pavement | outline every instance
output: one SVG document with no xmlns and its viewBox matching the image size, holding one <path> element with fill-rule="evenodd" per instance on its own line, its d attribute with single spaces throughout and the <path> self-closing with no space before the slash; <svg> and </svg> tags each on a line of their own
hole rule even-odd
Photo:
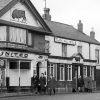
<svg viewBox="0 0 100 100">
<path fill-rule="evenodd" d="M 6 98 L 11 97 L 15 97 L 28 96 L 35 96 L 40 94 L 35 94 L 31 92 L 15 92 L 11 93 L 3 92 L 1 93 L 0 94 L 0 98 Z M 65 94 L 79 94 L 77 93 L 62 93 Z M 95 91 L 92 93 L 100 93 L 100 91 Z M 59 94 L 63 94 L 61 93 L 56 93 Z M 84 93 L 84 92 L 83 91 L 83 93 Z"/>
</svg>

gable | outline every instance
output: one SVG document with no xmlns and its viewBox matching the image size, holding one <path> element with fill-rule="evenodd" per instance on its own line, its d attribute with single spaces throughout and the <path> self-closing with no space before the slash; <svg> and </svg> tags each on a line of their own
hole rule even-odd
<svg viewBox="0 0 100 100">
<path fill-rule="evenodd" d="M 52 32 L 51 30 L 42 18 L 34 6 L 30 0 L 0 0 L 0 21 L 1 19 L 0 24 L 2 24 L 1 21 L 6 25 L 7 24 L 3 22 L 5 22 L 10 23 L 14 25 L 15 23 L 18 27 L 19 24 L 19 28 L 21 26 L 25 26 L 37 28 L 40 28 L 45 31 L 46 34 L 51 34 Z M 5 1 L 6 3 L 3 2 Z M 2 1 L 2 5 L 1 3 Z"/>
<path fill-rule="evenodd" d="M 24 5 L 21 3 L 19 2 L 14 6 L 2 16 L 1 17 L 0 19 L 13 22 L 16 23 L 28 25 L 38 27 L 42 27 L 38 20 L 36 19 L 30 11 L 31 10 L 27 10 L 29 9 Z"/>
</svg>

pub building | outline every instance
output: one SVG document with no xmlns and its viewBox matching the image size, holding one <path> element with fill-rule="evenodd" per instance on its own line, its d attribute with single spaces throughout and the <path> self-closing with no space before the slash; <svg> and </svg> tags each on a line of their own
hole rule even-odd
<svg viewBox="0 0 100 100">
<path fill-rule="evenodd" d="M 31 0 L 0 0 L 0 54 L 0 79 L 2 79 L 2 88 L 6 88 L 8 90 L 13 89 L 30 88 L 32 84 L 31 80 L 34 74 L 37 74 L 39 78 L 41 73 L 44 73 L 45 76 L 47 81 L 51 73 L 55 78 L 56 80 L 56 91 L 61 92 L 65 92 L 64 91 L 68 92 L 72 91 L 72 81 L 74 77 L 78 78 L 81 75 L 84 79 L 84 75 L 86 77 L 90 77 L 92 78 L 94 87 L 96 87 L 96 67 L 100 65 L 99 52 L 100 48 L 100 44 L 95 38 L 95 33 L 93 30 L 90 32 L 90 36 L 86 35 L 83 31 L 83 25 L 81 21 L 81 19 L 78 24 L 78 29 L 77 29 L 70 25 L 57 22 L 51 21 L 51 16 L 49 13 L 50 9 L 45 7 L 44 9 L 44 13 L 42 17 L 40 15 L 37 11 L 34 6 L 30 1 Z M 48 85 L 48 80 L 47 83 Z"/>
<path fill-rule="evenodd" d="M 49 53 L 46 53 L 45 50 L 45 37 L 46 33 L 47 35 L 51 34 L 51 30 L 50 29 L 42 18 L 37 11 L 33 5 L 30 1 L 31 0 L 0 0 L 0 82 L 2 79 L 2 84 L 1 82 L 0 87 L 2 87 L 2 89 L 12 90 L 13 89 L 30 88 L 32 84 L 32 78 L 34 74 L 37 74 L 39 78 L 40 76 L 41 75 L 39 74 L 44 73 L 45 77 L 47 77 L 47 61 Z"/>
<path fill-rule="evenodd" d="M 100 64 L 100 43 L 95 38 L 95 33 L 93 29 L 91 30 L 90 35 L 91 36 L 86 35 L 83 31 L 83 24 L 80 19 L 79 22 L 77 25 L 77 29 L 70 25 L 58 22 L 52 21 L 51 20 L 50 9 L 48 8 L 44 8 L 44 12 L 43 17 L 45 21 L 51 30 L 53 34 L 49 35 L 46 35 L 45 38 L 47 47 L 46 50 L 46 51 L 51 54 L 48 57 L 48 78 L 51 73 L 55 78 L 56 80 L 57 91 L 60 92 L 71 92 L 73 87 L 72 88 L 72 83 L 74 76 L 76 79 L 76 88 L 78 88 L 77 84 L 77 80 L 81 74 L 82 78 L 84 78 L 89 77 L 87 78 L 92 80 L 92 84 L 91 89 L 94 90 L 96 89 L 96 69 L 97 65 L 99 68 Z M 99 69 L 98 74 L 100 71 Z M 99 73 L 98 77 L 100 75 Z"/>
</svg>

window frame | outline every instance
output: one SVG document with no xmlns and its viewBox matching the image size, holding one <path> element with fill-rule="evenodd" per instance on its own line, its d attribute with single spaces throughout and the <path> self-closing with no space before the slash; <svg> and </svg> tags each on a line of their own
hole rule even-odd
<svg viewBox="0 0 100 100">
<path fill-rule="evenodd" d="M 27 40 L 27 45 L 31 47 L 32 45 L 33 47 L 33 37 L 32 32 L 28 31 L 27 34 L 27 38 L 26 36 Z M 31 44 L 29 44 L 29 34 L 31 34 Z"/>
<path fill-rule="evenodd" d="M 67 73 L 68 71 L 67 76 L 67 81 L 72 81 L 72 69 L 72 65 L 68 65 L 67 68 Z M 69 77 L 69 71 L 71 71 L 70 76 L 71 74 L 70 78 L 71 76 L 71 80 Z M 69 70 L 70 68 L 71 70 Z"/>
<path fill-rule="evenodd" d="M 99 64 L 99 59 L 100 61 L 99 54 L 100 53 L 99 49 L 95 49 L 95 59 L 97 60 L 97 64 Z"/>
<path fill-rule="evenodd" d="M 62 57 L 67 57 L 67 44 L 62 43 Z"/>
<path fill-rule="evenodd" d="M 26 45 L 27 43 L 27 30 L 22 28 L 14 27 L 10 26 L 9 28 L 9 32 L 8 41 L 11 43 L 17 44 Z M 22 30 L 26 31 L 25 34 L 25 43 L 23 42 L 24 43 L 20 42 L 19 42 L 15 40 L 13 41 L 11 38 L 11 32 L 10 34 L 11 28 L 14 30 L 20 31 L 18 30 L 22 31 Z M 18 36 L 18 33 L 16 33 L 16 36 Z M 20 37 L 16 37 L 14 38 L 18 38 Z M 24 33 L 23 32 L 23 34 L 24 34 Z M 12 37 L 13 37 L 13 36 L 12 35 Z M 12 40 L 12 41 L 11 42 L 11 40 Z M 23 39 L 23 41 L 24 41 L 24 40 Z"/>
<path fill-rule="evenodd" d="M 77 46 L 77 52 L 81 54 L 82 54 L 82 46 Z"/>
<path fill-rule="evenodd" d="M 60 65 L 60 80 L 58 81 L 65 81 L 65 64 L 61 64 Z M 63 75 L 63 79 L 61 79 L 62 75 L 61 77 L 61 68 L 63 68 Z M 61 66 L 63 65 L 63 67 Z"/>
<path fill-rule="evenodd" d="M 87 66 L 83 66 L 83 77 L 87 77 Z M 85 74 L 86 73 L 84 76 L 84 70 L 86 71 Z"/>
<path fill-rule="evenodd" d="M 49 67 L 50 71 L 49 69 L 50 73 L 49 71 L 50 76 L 52 73 L 51 72 L 51 68 L 53 68 L 53 78 L 54 76 L 54 64 L 53 63 L 49 63 L 48 69 Z"/>
<path fill-rule="evenodd" d="M 90 66 L 90 78 L 91 76 L 94 81 L 94 67 L 92 66 Z"/>
</svg>

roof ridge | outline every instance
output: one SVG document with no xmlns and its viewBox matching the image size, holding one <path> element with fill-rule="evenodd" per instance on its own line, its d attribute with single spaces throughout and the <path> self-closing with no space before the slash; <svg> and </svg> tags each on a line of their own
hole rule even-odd
<svg viewBox="0 0 100 100">
<path fill-rule="evenodd" d="M 50 21 L 46 20 L 46 21 L 56 23 L 66 25 L 74 27 L 72 26 L 74 25 L 70 25 L 65 23 L 54 21 Z"/>
</svg>

